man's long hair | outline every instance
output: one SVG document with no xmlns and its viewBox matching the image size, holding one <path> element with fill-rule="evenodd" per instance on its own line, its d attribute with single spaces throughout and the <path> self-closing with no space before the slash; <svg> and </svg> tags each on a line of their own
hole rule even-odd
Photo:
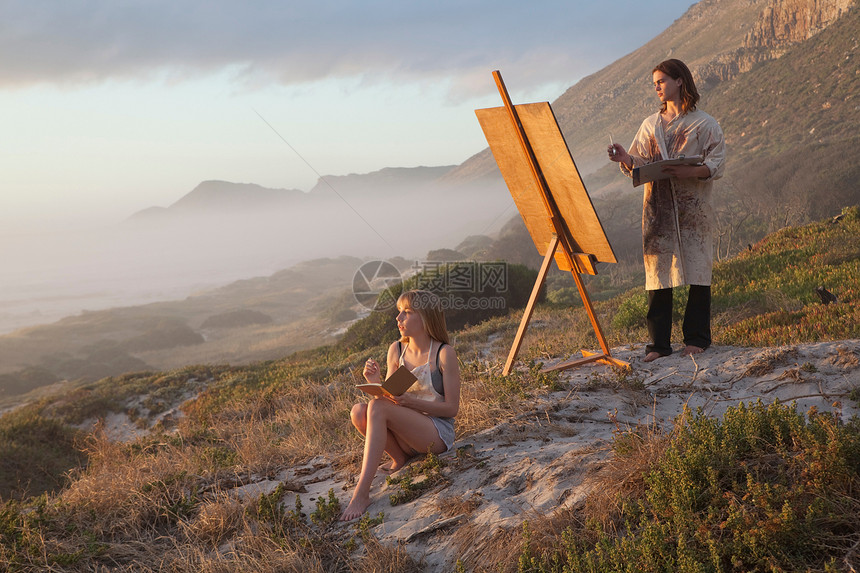
<svg viewBox="0 0 860 573">
<path fill-rule="evenodd" d="M 669 59 L 660 63 L 652 70 L 652 74 L 658 70 L 674 79 L 681 79 L 680 94 L 682 112 L 685 113 L 696 110 L 696 105 L 700 98 L 691 73 L 688 67 L 681 61 L 677 59 Z M 664 112 L 667 106 L 666 102 L 663 102 L 660 112 Z"/>
</svg>

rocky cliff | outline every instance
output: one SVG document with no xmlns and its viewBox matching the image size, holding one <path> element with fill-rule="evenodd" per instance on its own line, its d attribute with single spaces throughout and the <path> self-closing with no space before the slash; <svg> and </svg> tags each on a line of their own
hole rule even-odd
<svg viewBox="0 0 860 573">
<path fill-rule="evenodd" d="M 768 48 L 775 51 L 808 39 L 825 28 L 838 18 L 854 4 L 854 0 L 774 0 L 763 11 L 744 41 L 745 48 Z"/>
</svg>

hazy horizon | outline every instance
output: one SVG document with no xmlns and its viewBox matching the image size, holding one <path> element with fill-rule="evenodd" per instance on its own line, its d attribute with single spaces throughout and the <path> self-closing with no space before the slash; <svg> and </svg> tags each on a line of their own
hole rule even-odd
<svg viewBox="0 0 860 573">
<path fill-rule="evenodd" d="M 469 235 L 494 233 L 517 212 L 502 183 L 495 189 L 478 188 L 457 198 L 425 194 L 420 217 L 401 218 L 400 205 L 387 194 L 355 205 L 334 196 L 320 198 L 299 210 L 254 210 L 242 213 L 220 210 L 213 212 L 160 213 L 142 220 L 129 220 L 85 230 L 46 232 L 17 236 L 15 241 L 0 241 L 0 258 L 5 264 L 0 293 L 0 335 L 27 326 L 47 323 L 88 310 L 97 310 L 184 298 L 196 292 L 220 287 L 238 280 L 270 275 L 303 261 L 326 257 L 351 256 L 384 260 L 398 256 L 421 261 L 430 249 L 453 248 Z M 458 205 L 450 212 L 453 201 Z"/>
<path fill-rule="evenodd" d="M 310 190 L 322 176 L 369 173 L 388 167 L 458 165 L 487 146 L 473 110 L 500 104 L 491 72 L 500 69 L 516 102 L 553 100 L 570 86 L 647 42 L 690 8 L 690 0 L 659 4 L 623 1 L 611 10 L 592 3 L 447 2 L 417 5 L 389 2 L 257 2 L 250 6 L 221 2 L 152 5 L 135 0 L 121 5 L 93 0 L 72 5 L 54 1 L 51 8 L 15 0 L 5 5 L 0 47 L 17 57 L 0 61 L 0 150 L 0 260 L 5 268 L 0 284 L 0 322 L 50 320 L 88 308 L 183 296 L 198 288 L 266 274 L 314 256 L 351 255 L 422 257 L 430 248 L 452 247 L 468 235 L 485 233 L 507 208 L 481 213 L 449 225 L 440 211 L 439 234 L 429 232 L 423 243 L 406 244 L 413 226 L 395 224 L 383 245 L 373 231 L 365 242 L 350 240 L 348 253 L 313 243 L 266 249 L 271 242 L 290 243 L 291 235 L 273 236 L 252 225 L 245 250 L 234 240 L 163 235 L 136 239 L 160 250 L 141 250 L 120 230 L 128 217 L 149 207 L 168 207 L 207 179 L 251 183 L 270 188 Z M 369 231 L 367 223 L 350 211 L 339 222 L 355 236 Z M 298 218 L 312 224 L 312 213 Z M 423 209 L 421 197 L 412 208 Z"/>
</svg>

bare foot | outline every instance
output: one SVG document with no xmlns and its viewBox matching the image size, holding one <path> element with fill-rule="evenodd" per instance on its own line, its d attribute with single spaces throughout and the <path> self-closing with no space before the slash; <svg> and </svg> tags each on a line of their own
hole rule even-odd
<svg viewBox="0 0 860 573">
<path fill-rule="evenodd" d="M 651 352 L 647 354 L 643 360 L 645 362 L 651 362 L 661 357 L 664 356 L 657 352 Z"/>
<path fill-rule="evenodd" d="M 370 504 L 370 500 L 369 497 L 357 497 L 354 495 L 349 504 L 340 517 L 340 521 L 350 521 L 359 517 L 364 514 L 367 508 Z"/>
<path fill-rule="evenodd" d="M 692 345 L 687 345 L 682 352 L 682 356 L 689 356 L 702 353 L 704 350 L 703 348 Z"/>
<path fill-rule="evenodd" d="M 418 456 L 413 456 L 405 459 L 405 461 L 399 463 L 395 460 L 389 461 L 382 465 L 378 469 L 378 473 L 391 474 L 400 470 L 412 463 Z"/>
</svg>

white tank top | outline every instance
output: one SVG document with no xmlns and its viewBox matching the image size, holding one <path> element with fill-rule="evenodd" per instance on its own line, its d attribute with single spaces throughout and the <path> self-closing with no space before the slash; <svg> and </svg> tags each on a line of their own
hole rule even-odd
<svg viewBox="0 0 860 573">
<path fill-rule="evenodd" d="M 432 383 L 431 372 L 430 357 L 432 356 L 433 340 L 431 340 L 431 344 L 428 353 L 428 358 L 425 363 L 414 368 L 410 371 L 417 377 L 417 382 L 414 383 L 407 392 L 413 393 L 417 397 L 431 401 L 443 401 L 444 397 L 436 391 Z M 399 365 L 404 365 L 404 361 L 403 357 L 409 344 L 408 342 L 403 348 L 399 360 Z"/>
</svg>

